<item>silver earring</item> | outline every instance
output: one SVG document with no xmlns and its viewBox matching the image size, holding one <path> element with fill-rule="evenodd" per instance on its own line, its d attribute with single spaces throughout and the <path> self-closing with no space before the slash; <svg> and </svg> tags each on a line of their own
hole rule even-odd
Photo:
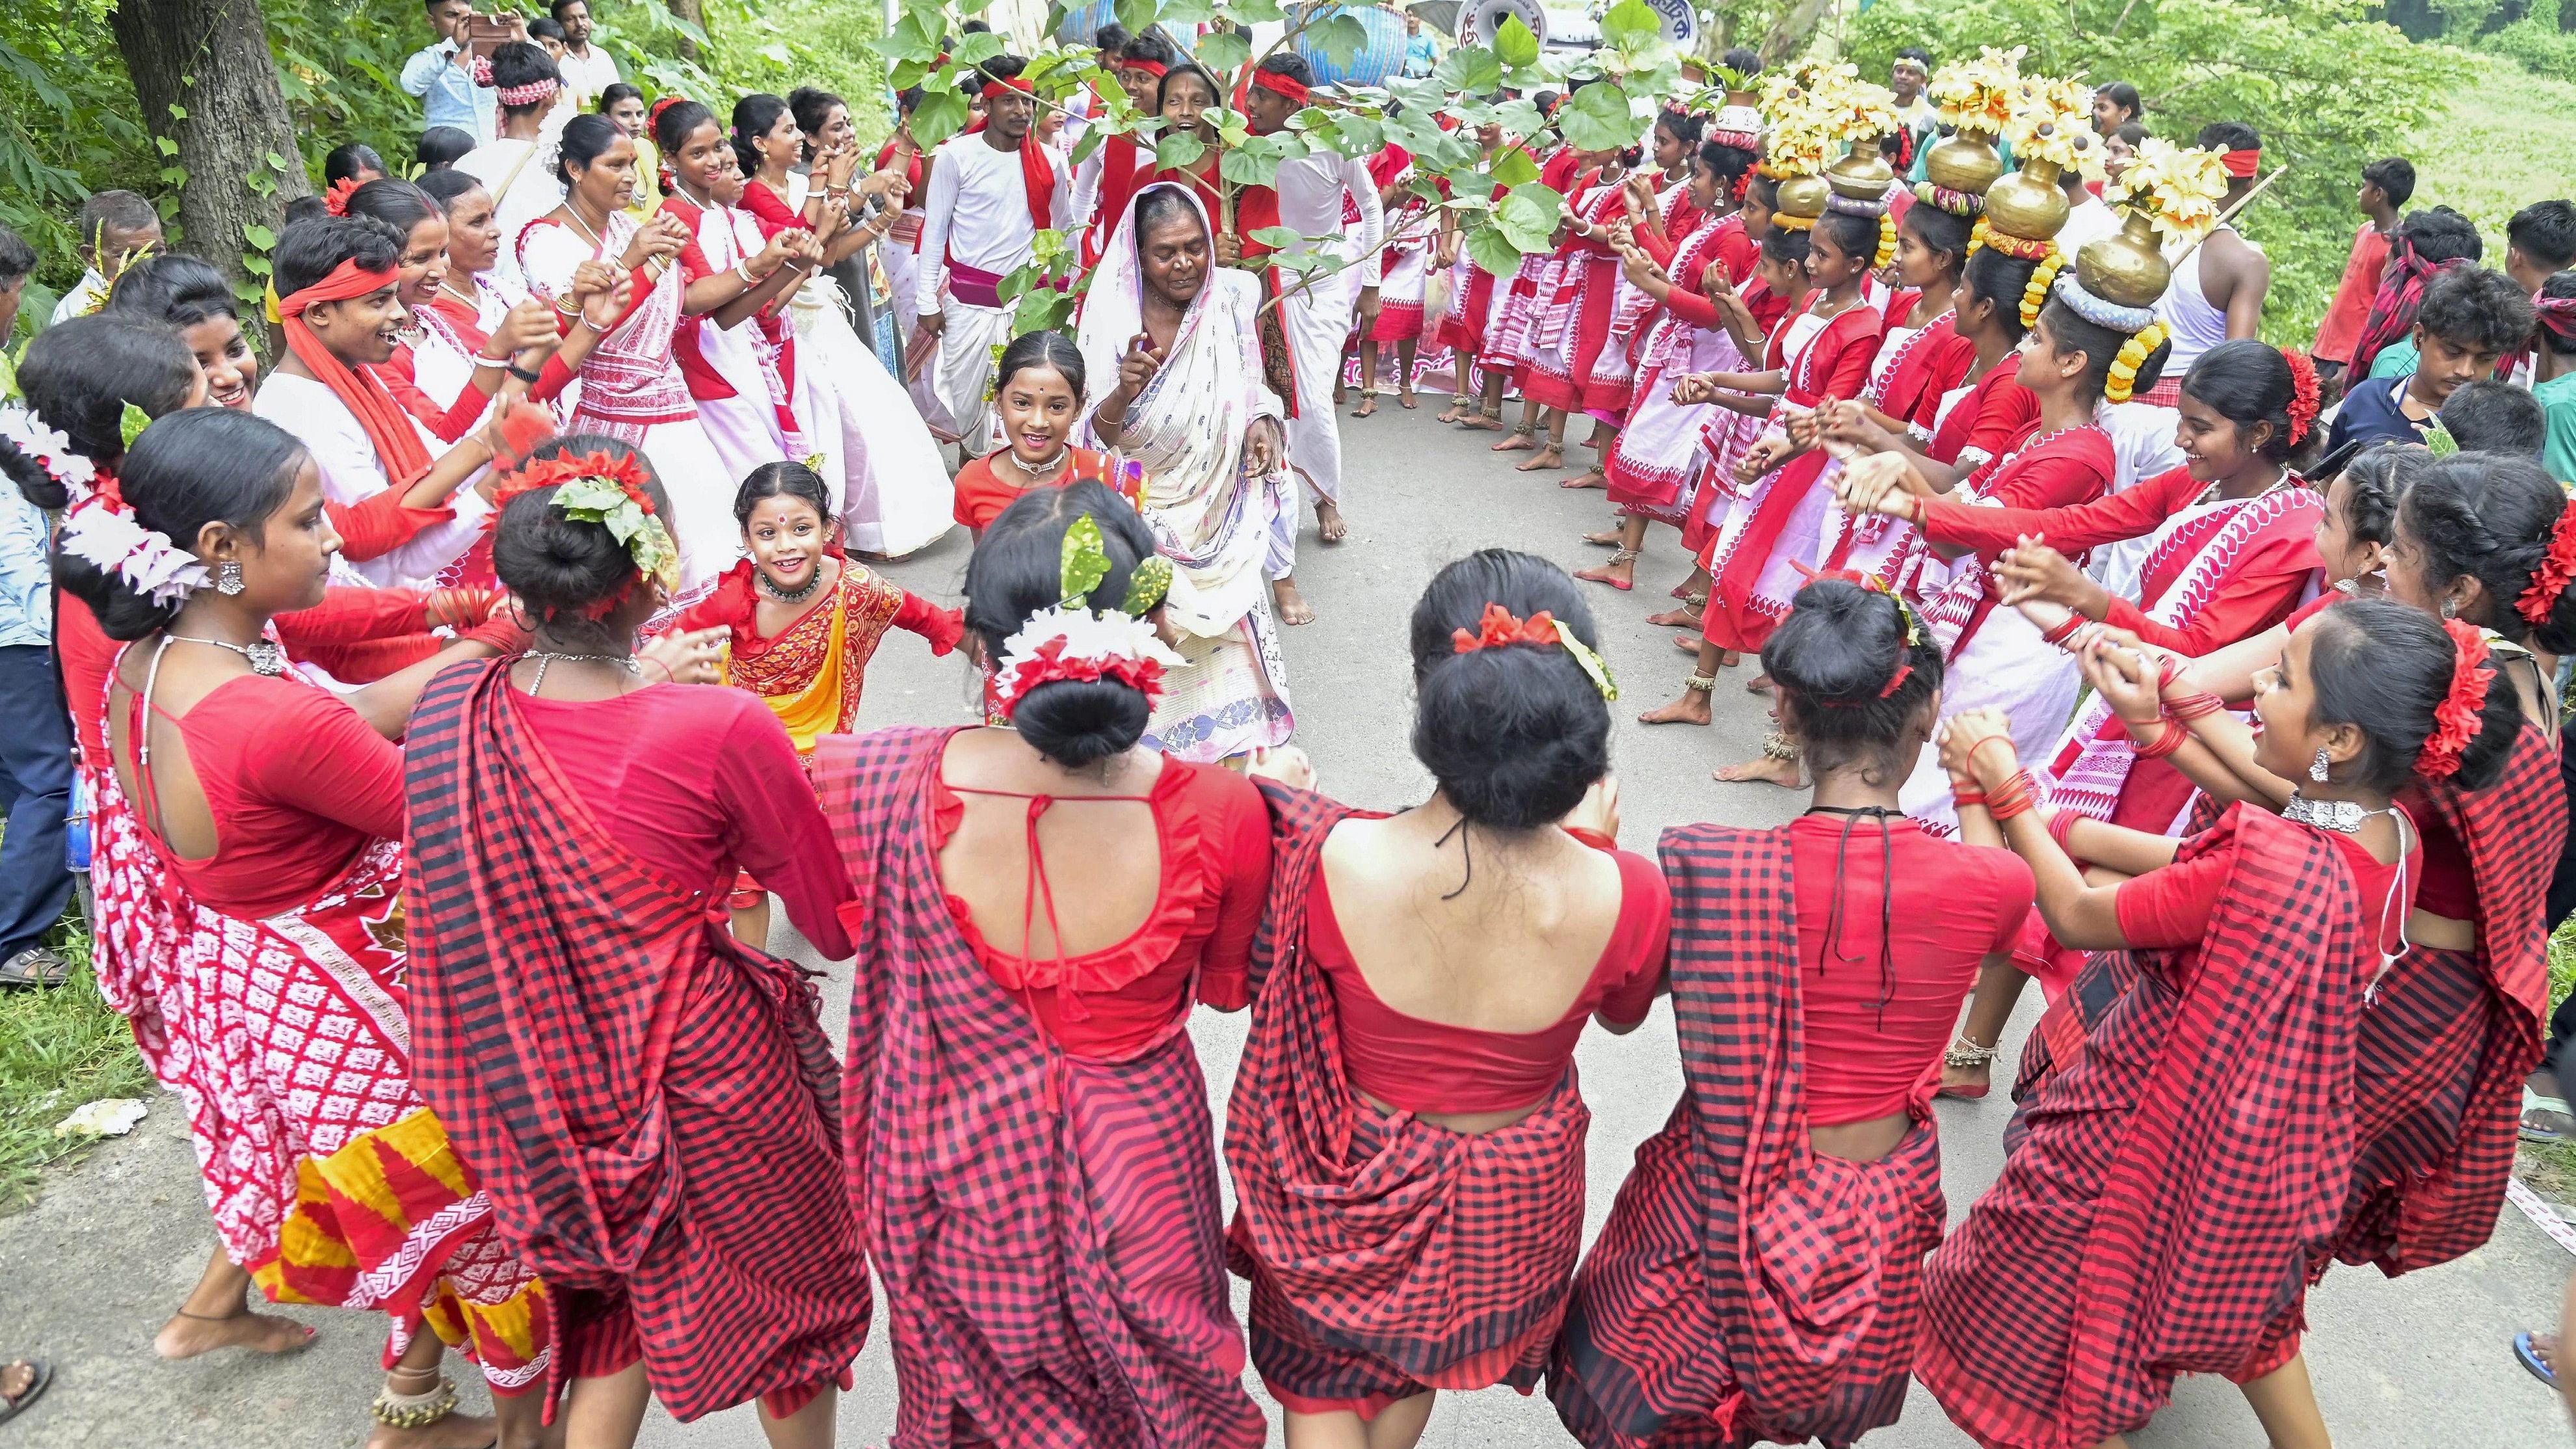
<svg viewBox="0 0 2576 1449">
<path fill-rule="evenodd" d="M 240 565 L 236 562 L 226 562 L 219 565 L 216 571 L 216 589 L 226 596 L 236 596 L 244 592 L 245 586 Z"/>
<path fill-rule="evenodd" d="M 2327 749 L 2319 748 L 2316 752 L 2308 773 L 2313 781 L 2322 783 L 2329 779 L 2329 755 Z"/>
<path fill-rule="evenodd" d="M 2458 608 L 2457 601 L 2446 597 L 2442 602 L 2440 611 L 2441 617 L 2447 620 L 2457 618 Z"/>
</svg>

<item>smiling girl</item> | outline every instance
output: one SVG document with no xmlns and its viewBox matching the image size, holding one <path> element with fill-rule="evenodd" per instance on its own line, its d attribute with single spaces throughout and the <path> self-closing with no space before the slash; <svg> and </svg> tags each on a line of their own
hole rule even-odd
<svg viewBox="0 0 2576 1449">
<path fill-rule="evenodd" d="M 119 275 L 106 311 L 119 315 L 136 315 L 163 321 L 177 328 L 206 380 L 206 403 L 248 411 L 258 382 L 259 358 L 245 337 L 229 282 L 210 264 L 190 254 L 171 253 L 136 263 Z"/>
<path fill-rule="evenodd" d="M 955 477 L 954 520 L 977 535 L 1024 493 L 1034 488 L 1067 486 L 1084 478 L 1106 482 L 1133 504 L 1140 502 L 1142 468 L 1116 466 L 1106 453 L 1070 445 L 1086 398 L 1087 373 L 1082 353 L 1058 332 L 1025 333 L 1006 349 L 999 364 L 994 403 L 1008 447 L 967 463 Z"/>
</svg>

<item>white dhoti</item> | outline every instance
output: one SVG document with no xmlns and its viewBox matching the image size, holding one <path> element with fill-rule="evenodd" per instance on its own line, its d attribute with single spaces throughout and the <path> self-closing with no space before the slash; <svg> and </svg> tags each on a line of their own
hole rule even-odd
<svg viewBox="0 0 2576 1449">
<path fill-rule="evenodd" d="M 1347 268 L 1304 289 L 1283 280 L 1283 287 L 1294 289 L 1279 307 L 1294 354 L 1297 416 L 1286 425 L 1292 467 L 1321 498 L 1338 503 L 1341 489 L 1341 449 L 1333 394 L 1345 343 L 1350 336 L 1358 286 L 1358 268 Z"/>
<path fill-rule="evenodd" d="M 988 394 L 993 380 L 997 350 L 1012 339 L 1013 308 L 987 308 L 963 302 L 952 294 L 944 306 L 945 321 L 930 370 L 935 374 L 937 396 L 957 426 L 956 431 L 968 457 L 984 456 L 1000 445 Z M 1325 394 L 1329 405 L 1329 383 Z"/>
</svg>

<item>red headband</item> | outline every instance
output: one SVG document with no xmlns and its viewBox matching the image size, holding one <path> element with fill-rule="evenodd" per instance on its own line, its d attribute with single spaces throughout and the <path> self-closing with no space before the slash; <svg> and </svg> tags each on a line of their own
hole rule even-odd
<svg viewBox="0 0 2576 1449">
<path fill-rule="evenodd" d="M 675 93 L 663 97 L 655 102 L 648 110 L 648 125 L 657 122 L 665 110 L 684 101 L 686 97 Z"/>
<path fill-rule="evenodd" d="M 1006 93 L 1013 92 L 1034 95 L 1033 85 L 1023 78 L 1013 77 L 1007 80 L 988 79 L 982 93 L 986 100 L 991 101 Z"/>
<path fill-rule="evenodd" d="M 1301 107 L 1308 105 L 1311 92 L 1310 88 L 1287 77 L 1271 71 L 1255 69 L 1250 78 L 1251 84 L 1283 97 Z"/>
<path fill-rule="evenodd" d="M 2576 297 L 2554 297 L 2542 296 L 2533 299 L 2538 328 L 2556 338 L 2576 341 Z"/>
<path fill-rule="evenodd" d="M 2223 152 L 2220 159 L 2226 172 L 2233 178 L 2250 178 L 2256 175 L 2261 152 L 2258 147 Z"/>
<path fill-rule="evenodd" d="M 327 276 L 314 284 L 279 298 L 277 305 L 280 318 L 299 317 L 313 304 L 350 299 L 365 296 L 395 282 L 398 275 L 397 269 L 370 271 L 360 269 L 354 260 L 344 260 Z"/>
<path fill-rule="evenodd" d="M 2442 621 L 2455 647 L 2455 673 L 2446 697 L 2436 710 L 2434 728 L 2419 752 L 2414 771 L 2428 780 L 2446 780 L 2459 769 L 2465 748 L 2478 733 L 2493 671 L 2484 634 L 2477 628 L 2455 618 Z"/>
<path fill-rule="evenodd" d="M 1121 61 L 1118 68 L 1139 71 L 1160 79 L 1168 73 L 1168 66 L 1161 62 L 1144 59 Z"/>
<path fill-rule="evenodd" d="M 2515 605 L 2517 613 L 2534 626 L 2546 623 L 2572 579 L 2576 579 L 2576 507 L 2563 507 L 2555 525 L 2547 552 Z"/>
<path fill-rule="evenodd" d="M 2321 408 L 2320 385 L 2313 361 L 2306 352 L 2285 349 L 2283 356 L 2293 375 L 2293 395 L 2287 410 L 2289 429 L 2288 441 L 2294 448 L 2308 437 Z"/>
</svg>

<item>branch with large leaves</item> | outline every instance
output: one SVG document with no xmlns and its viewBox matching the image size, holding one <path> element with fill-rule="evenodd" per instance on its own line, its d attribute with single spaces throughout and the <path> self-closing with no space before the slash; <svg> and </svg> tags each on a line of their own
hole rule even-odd
<svg viewBox="0 0 2576 1449">
<path fill-rule="evenodd" d="M 1667 96 L 1697 90 L 1682 79 L 1679 53 L 1662 39 L 1661 19 L 1643 0 L 1621 0 L 1602 17 L 1600 49 L 1585 55 L 1543 51 L 1535 35 L 1516 18 L 1505 21 L 1490 45 L 1454 46 L 1431 77 L 1324 87 L 1278 131 L 1256 135 L 1242 110 L 1221 106 L 1202 114 L 1213 140 L 1136 110 L 1097 51 L 1084 45 L 1045 44 L 1022 71 L 1041 107 L 1067 112 L 1088 92 L 1086 129 L 1072 156 L 1078 166 L 1112 135 L 1127 135 L 1164 169 L 1196 169 L 1214 150 L 1223 226 L 1233 226 L 1234 198 L 1246 187 L 1275 185 L 1281 165 L 1315 155 L 1365 160 L 1397 145 L 1413 157 L 1408 191 L 1425 204 L 1386 239 L 1406 243 L 1453 229 L 1468 256 L 1488 271 L 1509 275 L 1524 256 L 1553 246 L 1565 199 L 1538 181 L 1538 166 L 1524 146 L 1560 137 L 1582 150 L 1614 150 L 1637 144 Z M 1134 34 L 1161 27 L 1235 94 L 1267 55 L 1297 45 L 1348 67 L 1370 39 L 1358 15 L 1327 0 L 1282 5 L 1278 0 L 1119 0 L 1116 18 Z M 873 42 L 898 90 L 921 87 L 910 134 L 921 150 L 931 151 L 966 128 L 979 65 L 1007 48 L 997 33 L 958 34 L 960 20 L 983 7 L 906 0 L 895 24 Z M 1003 282 L 1019 332 L 1066 325 L 1088 279 L 1066 234 L 1042 230 L 1033 260 Z M 1339 254 L 1340 232 L 1310 236 L 1274 226 L 1251 238 L 1275 250 L 1244 264 L 1294 273 L 1281 294 L 1315 285 L 1356 262 Z M 1563 90 L 1576 80 L 1590 81 L 1549 121 L 1528 99 L 1499 99 L 1503 91 Z M 1489 158 L 1476 138 L 1483 126 L 1499 126 L 1506 143 Z M 1250 27 L 1280 24 L 1278 37 L 1256 54 Z"/>
</svg>

